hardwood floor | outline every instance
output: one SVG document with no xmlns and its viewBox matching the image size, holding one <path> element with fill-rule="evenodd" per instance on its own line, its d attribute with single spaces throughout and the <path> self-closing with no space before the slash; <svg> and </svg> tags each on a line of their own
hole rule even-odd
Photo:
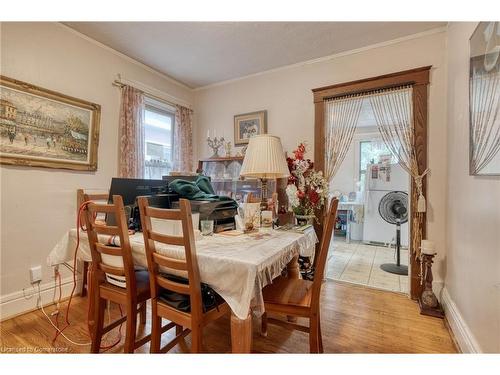
<svg viewBox="0 0 500 375">
<path fill-rule="evenodd" d="M 403 294 L 377 290 L 330 280 L 326 280 L 322 290 L 321 314 L 324 347 L 325 353 L 455 353 L 456 349 L 443 320 L 420 315 L 418 305 Z M 54 330 L 40 311 L 35 311 L 0 323 L 1 342 L 0 352 L 12 352 L 35 353 L 39 352 L 74 353 L 89 353 L 90 346 L 78 346 L 70 343 L 60 336 L 53 345 Z M 260 325 L 254 318 L 253 331 L 253 351 L 259 353 L 307 353 L 309 349 L 307 333 L 292 331 L 274 325 L 268 326 L 268 337 L 262 337 L 259 332 Z M 227 353 L 231 351 L 230 334 L 230 319 L 229 315 L 206 327 L 203 334 L 205 352 L 216 353 Z M 87 298 L 75 297 L 72 304 L 70 318 L 72 325 L 63 332 L 73 340 L 79 342 L 89 342 L 86 327 Z M 189 352 L 190 335 L 185 341 L 173 348 L 171 352 Z M 115 329 L 103 338 L 103 346 L 114 342 L 118 336 L 118 329 Z M 138 338 L 150 332 L 150 314 L 148 309 L 148 322 L 144 328 L 140 328 Z M 119 344 L 108 352 L 121 352 L 123 348 L 124 336 Z M 165 343 L 171 340 L 175 332 L 170 331 L 162 336 Z M 149 352 L 149 343 L 137 350 L 137 352 Z M 114 305 L 111 310 L 112 317 L 119 314 L 118 308 Z M 54 310 L 54 306 L 50 306 L 45 309 L 49 315 Z M 60 326 L 64 326 L 63 318 L 60 316 Z M 67 304 L 62 303 L 63 311 Z"/>
</svg>

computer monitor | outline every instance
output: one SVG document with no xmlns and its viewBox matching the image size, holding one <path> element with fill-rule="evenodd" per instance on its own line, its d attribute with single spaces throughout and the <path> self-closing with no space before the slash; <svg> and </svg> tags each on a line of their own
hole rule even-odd
<svg viewBox="0 0 500 375">
<path fill-rule="evenodd" d="M 120 178 L 112 178 L 109 196 L 109 201 L 111 204 L 113 195 L 121 195 L 125 206 L 134 204 L 137 196 L 146 196 L 155 195 L 167 192 L 168 186 L 168 182 L 162 180 L 142 179 Z"/>
</svg>

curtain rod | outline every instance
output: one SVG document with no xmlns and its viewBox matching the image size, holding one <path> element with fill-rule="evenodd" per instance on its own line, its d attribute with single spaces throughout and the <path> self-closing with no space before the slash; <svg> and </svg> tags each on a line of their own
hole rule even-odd
<svg viewBox="0 0 500 375">
<path fill-rule="evenodd" d="M 328 102 L 344 100 L 363 97 L 363 98 L 371 96 L 382 95 L 391 92 L 403 90 L 408 89 L 413 87 L 413 84 L 400 84 L 395 86 L 378 89 L 374 89 L 343 94 L 323 99 L 324 102 Z"/>
<path fill-rule="evenodd" d="M 126 86 L 131 86 L 139 90 L 143 91 L 145 95 L 151 98 L 155 99 L 173 106 L 180 105 L 187 107 L 192 109 L 192 105 L 182 100 L 170 95 L 165 93 L 161 93 L 160 90 L 147 86 L 147 85 L 122 78 L 120 74 L 118 74 L 118 78 L 113 81 L 112 85 L 121 89 Z M 161 96 L 153 92 L 160 92 Z M 169 96 L 170 100 L 165 98 L 164 96 Z"/>
</svg>

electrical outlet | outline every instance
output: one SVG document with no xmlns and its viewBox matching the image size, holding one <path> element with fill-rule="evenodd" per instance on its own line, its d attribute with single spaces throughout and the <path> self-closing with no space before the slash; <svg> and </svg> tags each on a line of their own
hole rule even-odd
<svg viewBox="0 0 500 375">
<path fill-rule="evenodd" d="M 30 280 L 31 284 L 33 284 L 42 280 L 42 270 L 41 266 L 37 266 L 30 268 Z"/>
</svg>

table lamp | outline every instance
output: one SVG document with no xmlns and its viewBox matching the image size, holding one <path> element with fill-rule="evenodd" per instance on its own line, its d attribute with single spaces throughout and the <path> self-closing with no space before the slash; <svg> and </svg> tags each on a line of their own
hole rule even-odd
<svg viewBox="0 0 500 375">
<path fill-rule="evenodd" d="M 261 180 L 261 197 L 262 205 L 267 205 L 267 181 L 270 179 L 284 178 L 289 176 L 289 171 L 280 138 L 275 136 L 264 134 L 266 135 L 258 135 L 250 138 L 248 146 L 240 172 L 240 176 L 245 177 L 257 178 Z"/>
</svg>

